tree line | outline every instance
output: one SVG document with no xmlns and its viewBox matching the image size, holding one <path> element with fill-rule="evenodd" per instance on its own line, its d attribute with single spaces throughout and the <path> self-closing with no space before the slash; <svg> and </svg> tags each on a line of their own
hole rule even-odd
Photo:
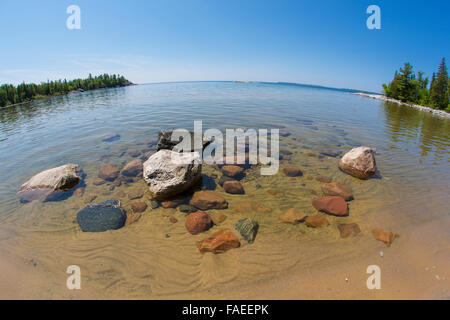
<svg viewBox="0 0 450 320">
<path fill-rule="evenodd" d="M 445 58 L 442 58 L 437 73 L 433 73 L 431 81 L 430 83 L 428 77 L 424 77 L 424 73 L 420 71 L 416 74 L 413 70 L 413 66 L 409 63 L 405 63 L 403 67 L 398 71 L 395 72 L 394 79 L 388 84 L 383 84 L 383 92 L 387 97 L 399 100 L 406 103 L 417 104 L 443 110 L 450 111 L 449 96 L 450 79 L 448 73 Z"/>
<path fill-rule="evenodd" d="M 49 81 L 38 84 L 30 83 L 22 83 L 16 86 L 9 84 L 4 84 L 0 86 L 0 107 L 30 101 L 41 98 L 67 94 L 73 91 L 84 91 L 103 88 L 109 88 L 126 86 L 132 84 L 130 81 L 119 75 L 113 74 L 114 75 L 105 74 L 93 77 L 90 73 L 87 79 L 76 79 L 69 81 L 65 80 Z"/>
</svg>

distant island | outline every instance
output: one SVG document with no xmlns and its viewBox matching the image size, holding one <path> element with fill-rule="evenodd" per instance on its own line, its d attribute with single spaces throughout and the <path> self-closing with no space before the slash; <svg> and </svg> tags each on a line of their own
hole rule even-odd
<svg viewBox="0 0 450 320">
<path fill-rule="evenodd" d="M 76 79 L 69 81 L 65 80 L 49 81 L 38 84 L 30 83 L 23 83 L 16 86 L 9 84 L 4 84 L 0 86 L 0 107 L 2 107 L 32 101 L 38 99 L 69 94 L 97 89 L 121 87 L 133 85 L 130 81 L 119 75 L 112 74 L 114 75 L 105 74 L 93 77 L 90 73 L 87 79 Z"/>
</svg>

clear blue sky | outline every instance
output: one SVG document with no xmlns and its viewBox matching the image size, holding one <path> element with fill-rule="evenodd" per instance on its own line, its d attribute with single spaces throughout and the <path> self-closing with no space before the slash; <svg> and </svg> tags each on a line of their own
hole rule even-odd
<svg viewBox="0 0 450 320">
<path fill-rule="evenodd" d="M 39 82 L 49 79 L 84 77 L 89 73 L 120 73 L 136 83 L 197 80 L 244 80 L 297 82 L 376 91 L 380 91 L 381 83 L 391 80 L 394 71 L 407 61 L 413 64 L 416 71 L 421 70 L 431 77 L 443 56 L 450 59 L 450 1 L 358 0 L 303 1 L 263 0 L 181 0 L 139 1 L 97 0 L 7 1 L 3 0 L 0 9 L 0 37 L 2 45 L 0 52 L 0 83 Z M 66 25 L 66 7 L 76 3 L 81 9 L 81 30 L 67 30 Z M 371 3 L 381 7 L 381 30 L 369 30 L 366 26 L 366 9 Z"/>
</svg>

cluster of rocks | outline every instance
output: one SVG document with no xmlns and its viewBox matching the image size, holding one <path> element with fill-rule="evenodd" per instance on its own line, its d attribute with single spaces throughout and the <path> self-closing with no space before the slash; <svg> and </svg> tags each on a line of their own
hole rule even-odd
<svg viewBox="0 0 450 320">
<path fill-rule="evenodd" d="M 120 168 L 108 163 L 100 165 L 98 176 L 99 180 L 93 184 L 112 183 L 119 186 L 121 181 L 142 177 L 148 186 L 151 208 L 174 208 L 187 215 L 185 223 L 186 230 L 194 236 L 207 231 L 225 220 L 226 216 L 216 211 L 229 208 L 226 199 L 214 190 L 201 190 L 202 172 L 202 163 L 200 155 L 193 146 L 189 152 L 180 153 L 172 149 L 176 144 L 170 140 L 171 131 L 161 131 L 157 139 L 148 140 L 147 144 L 156 147 L 156 152 L 146 159 L 140 151 L 136 150 L 128 153 L 133 159 Z M 328 177 L 318 176 L 316 180 L 323 183 L 321 187 L 324 196 L 313 199 L 311 204 L 319 213 L 309 216 L 297 208 L 291 208 L 280 214 L 279 218 L 282 222 L 294 224 L 305 223 L 311 229 L 330 225 L 326 215 L 341 217 L 349 216 L 348 202 L 354 199 L 352 190 L 347 186 Z M 84 192 L 83 172 L 77 164 L 68 164 L 63 166 L 44 171 L 34 176 L 20 187 L 18 194 L 22 203 L 39 199 L 46 201 L 58 199 L 63 195 L 77 194 L 81 196 Z M 108 230 L 116 230 L 138 219 L 141 213 L 147 210 L 148 206 L 143 200 L 131 203 L 132 212 L 127 220 L 127 214 L 118 200 L 112 199 L 96 204 L 90 203 L 77 213 L 77 222 L 83 232 L 102 232 Z M 245 218 L 236 222 L 234 229 L 220 229 L 196 244 L 200 252 L 222 253 L 230 249 L 237 248 L 241 245 L 239 237 L 250 243 L 254 242 L 259 226 L 256 220 Z M 339 169 L 359 179 L 369 179 L 377 172 L 374 152 L 369 147 L 359 147 L 351 150 L 343 156 L 339 162 Z M 249 168 L 248 153 L 244 164 L 237 164 L 237 157 L 224 158 L 224 163 L 215 167 L 223 174 L 217 181 L 225 193 L 236 195 L 246 194 L 240 181 L 246 176 L 245 170 Z M 266 212 L 271 211 L 257 203 L 242 203 L 234 208 L 235 212 L 245 213 L 249 211 Z M 389 246 L 398 235 L 378 228 L 372 231 L 374 237 Z M 361 232 L 357 223 L 338 224 L 341 237 L 346 238 Z M 304 176 L 302 170 L 292 166 L 282 168 L 285 175 L 292 178 Z M 127 194 L 130 200 L 142 198 L 144 194 L 143 190 L 136 190 Z M 121 136 L 114 135 L 102 138 L 102 141 L 113 141 Z M 289 157 L 292 153 L 284 150 L 281 157 Z M 269 189 L 270 194 L 277 195 L 276 190 Z M 203 141 L 204 149 L 211 141 Z M 171 217 L 170 221 L 175 224 L 178 219 Z"/>
</svg>

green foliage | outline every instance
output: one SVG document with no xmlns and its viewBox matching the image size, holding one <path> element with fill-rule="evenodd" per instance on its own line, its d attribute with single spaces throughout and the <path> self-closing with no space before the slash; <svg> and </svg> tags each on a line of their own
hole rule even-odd
<svg viewBox="0 0 450 320">
<path fill-rule="evenodd" d="M 442 60 L 437 74 L 433 73 L 432 79 L 430 85 L 430 89 L 428 89 L 428 77 L 424 77 L 424 73 L 420 71 L 416 74 L 414 73 L 412 65 L 409 63 L 405 63 L 402 69 L 400 68 L 399 72 L 395 71 L 394 79 L 387 85 L 383 83 L 383 93 L 388 97 L 399 100 L 404 102 L 418 104 L 435 108 L 444 109 L 448 109 L 449 105 L 449 83 L 450 81 L 445 63 L 445 57 Z"/>
<path fill-rule="evenodd" d="M 65 80 L 49 81 L 38 84 L 31 83 L 29 84 L 23 83 L 16 86 L 9 84 L 0 85 L 0 107 L 29 101 L 40 98 L 67 94 L 80 89 L 85 91 L 94 89 L 120 87 L 129 85 L 132 83 L 120 75 L 111 75 L 105 74 L 94 77 L 90 74 L 87 79 L 77 79 L 70 81 Z"/>
</svg>

